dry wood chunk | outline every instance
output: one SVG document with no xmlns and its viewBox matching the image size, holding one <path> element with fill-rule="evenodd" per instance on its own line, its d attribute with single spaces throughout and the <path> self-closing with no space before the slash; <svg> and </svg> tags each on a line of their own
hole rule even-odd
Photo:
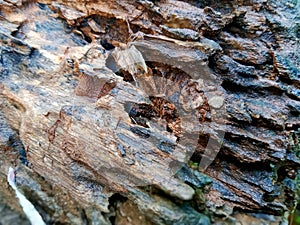
<svg viewBox="0 0 300 225">
<path fill-rule="evenodd" d="M 80 77 L 78 85 L 75 90 L 75 94 L 79 96 L 86 96 L 92 98 L 100 98 L 108 94 L 116 85 L 116 81 L 113 79 L 103 78 L 99 78 L 95 76 L 91 76 L 86 74 L 82 74 Z"/>
</svg>

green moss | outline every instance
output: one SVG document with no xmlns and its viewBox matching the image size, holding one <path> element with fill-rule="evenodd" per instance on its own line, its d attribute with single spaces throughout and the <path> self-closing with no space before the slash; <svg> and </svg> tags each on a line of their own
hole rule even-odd
<svg viewBox="0 0 300 225">
<path fill-rule="evenodd" d="M 296 201 L 294 209 L 292 213 L 291 223 L 289 224 L 294 225 L 300 225 L 300 172 L 299 170 L 295 179 L 296 189 L 295 193 L 295 197 Z"/>
<path fill-rule="evenodd" d="M 288 145 L 289 143 L 288 149 L 292 152 L 294 152 L 297 157 L 300 157 L 300 127 L 299 129 L 290 133 L 288 139 Z"/>
<path fill-rule="evenodd" d="M 189 167 L 193 169 L 198 169 L 199 165 L 199 163 L 197 162 L 189 161 L 188 164 Z"/>
<path fill-rule="evenodd" d="M 292 217 L 291 225 L 300 225 L 300 210 L 295 210 Z"/>
</svg>

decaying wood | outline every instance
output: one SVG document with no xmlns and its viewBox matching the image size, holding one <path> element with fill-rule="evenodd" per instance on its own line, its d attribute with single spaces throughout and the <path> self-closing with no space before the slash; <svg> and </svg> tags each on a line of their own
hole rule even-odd
<svg viewBox="0 0 300 225">
<path fill-rule="evenodd" d="M 94 224 L 111 224 L 112 213 L 118 215 L 116 224 L 122 224 L 122 210 L 129 216 L 124 207 L 130 206 L 144 215 L 144 223 L 165 224 L 210 224 L 208 216 L 203 214 L 207 208 L 212 219 L 224 216 L 230 220 L 233 210 L 242 211 L 261 212 L 277 216 L 276 221 L 294 210 L 295 204 L 299 166 L 299 69 L 298 34 L 291 25 L 278 22 L 279 16 L 295 21 L 271 2 L 262 1 L 248 2 L 222 1 L 218 4 L 193 1 L 84 1 L 52 1 L 42 0 L 23 5 L 21 1 L 0 1 L 1 20 L 0 35 L 0 129 L 1 175 L 5 175 L 12 161 L 20 167 L 20 177 L 26 177 L 31 185 L 18 181 L 23 188 L 35 191 L 38 199 L 48 199 L 40 204 L 41 209 L 52 201 L 42 215 L 47 222 L 59 221 L 63 223 L 82 224 L 85 217 Z M 62 198 L 70 205 L 64 210 Z M 81 216 L 75 204 L 86 213 Z M 114 200 L 115 196 L 123 196 L 123 201 Z M 16 160 L 20 152 L 23 165 Z M 11 145 L 12 139 L 19 145 Z M 20 211 L 14 203 L 9 204 Z"/>
</svg>

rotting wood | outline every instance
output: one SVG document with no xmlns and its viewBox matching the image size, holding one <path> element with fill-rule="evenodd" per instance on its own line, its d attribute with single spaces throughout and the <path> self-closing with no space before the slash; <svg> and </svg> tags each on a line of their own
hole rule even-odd
<svg viewBox="0 0 300 225">
<path fill-rule="evenodd" d="M 163 190 L 167 195 L 183 201 L 198 197 L 199 176 L 172 175 L 190 159 L 195 163 L 207 157 L 203 172 L 213 180 L 203 195 L 207 198 L 204 205 L 215 215 L 229 216 L 234 208 L 279 215 L 294 208 L 295 190 L 289 183 L 294 183 L 299 165 L 299 54 L 290 50 L 296 48 L 298 35 L 288 24 L 278 22 L 278 17 L 283 17 L 290 21 L 295 20 L 287 15 L 271 2 L 259 1 L 252 3 L 246 1 L 238 5 L 224 0 L 221 4 L 171 1 L 114 1 L 104 2 L 44 1 L 30 5 L 30 19 L 26 18 L 29 6 L 22 7 L 21 1 L 16 3 L 8 1 L 1 3 L 1 20 L 0 39 L 1 43 L 0 84 L 1 111 L 5 115 L 6 123 L 17 131 L 27 152 L 30 168 L 50 182 L 68 191 L 71 197 L 79 202 L 81 208 L 95 207 L 96 211 L 90 210 L 89 220 L 95 211 L 110 212 L 109 201 L 114 193 L 118 193 L 135 203 L 145 215 L 157 224 L 196 223 L 195 217 L 201 217 L 208 224 L 207 218 L 191 207 L 183 208 L 158 195 L 149 193 L 138 186 L 149 185 L 155 190 Z M 126 59 L 114 56 L 130 48 L 137 53 L 129 61 L 143 56 L 134 67 L 123 66 Z M 184 117 L 184 112 L 197 112 L 193 118 Z M 207 145 L 216 150 L 207 153 Z M 177 92 L 178 104 L 173 103 Z M 8 145 L 8 139 L 3 138 L 4 145 Z M 108 220 L 103 219 L 103 224 L 111 224 Z M 219 111 L 225 104 L 227 111 Z M 223 142 L 221 133 L 227 132 Z M 276 30 L 279 23 L 282 30 Z M 182 138 L 189 132 L 189 138 Z M 288 11 L 295 10 L 291 6 Z"/>
</svg>

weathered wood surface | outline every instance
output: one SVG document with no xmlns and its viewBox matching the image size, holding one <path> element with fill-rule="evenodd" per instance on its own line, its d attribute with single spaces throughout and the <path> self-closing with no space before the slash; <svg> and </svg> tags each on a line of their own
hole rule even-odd
<svg viewBox="0 0 300 225">
<path fill-rule="evenodd" d="M 171 1 L 108 1 L 87 1 L 83 3 L 76 1 L 42 1 L 26 3 L 5 1 L 0 3 L 1 17 L 0 112 L 4 115 L 1 128 L 0 145 L 2 154 L 1 173 L 5 174 L 17 151 L 22 151 L 22 161 L 30 170 L 20 166 L 20 176 L 34 171 L 45 179 L 46 185 L 40 180 L 29 183 L 18 182 L 30 190 L 39 191 L 35 199 L 39 199 L 41 210 L 46 204 L 42 199 L 51 200 L 51 194 L 62 196 L 54 191 L 46 191 L 52 186 L 75 201 L 66 209 L 57 199 L 42 214 L 49 222 L 82 223 L 84 217 L 93 224 L 110 224 L 111 213 L 118 214 L 121 202 L 112 203 L 116 192 L 129 200 L 124 205 L 134 203 L 145 216 L 144 220 L 159 224 L 209 224 L 208 218 L 202 214 L 205 208 L 213 215 L 229 216 L 234 208 L 276 215 L 291 211 L 295 205 L 296 192 L 295 179 L 299 166 L 299 68 L 298 27 L 280 22 L 278 18 L 283 17 L 290 21 L 295 21 L 272 2 L 258 1 L 254 3 L 222 1 L 221 4 Z M 200 164 L 201 173 L 185 165 L 191 156 L 191 160 Z M 23 145 L 7 147 L 14 136 L 18 140 L 18 134 Z M 79 208 L 84 210 L 85 217 L 73 209 L 77 203 Z M 291 12 L 299 8 L 299 4 L 285 8 Z M 145 185 L 155 189 L 154 193 L 148 192 Z M 128 66 L 132 60 L 139 63 Z M 65 219 L 68 209 L 72 210 Z M 202 173 L 211 178 L 210 182 Z M 34 189 L 32 183 L 38 183 Z"/>
</svg>

